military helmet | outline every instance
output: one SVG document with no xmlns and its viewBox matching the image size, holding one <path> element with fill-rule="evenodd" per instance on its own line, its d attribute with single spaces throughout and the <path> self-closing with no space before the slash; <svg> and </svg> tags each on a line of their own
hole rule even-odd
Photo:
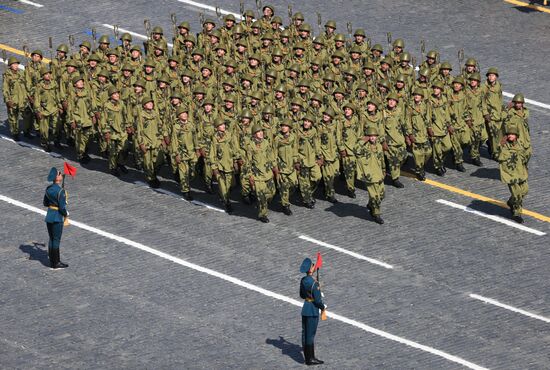
<svg viewBox="0 0 550 370">
<path fill-rule="evenodd" d="M 38 56 L 43 57 L 43 52 L 41 50 L 37 49 L 33 51 L 32 50 L 31 56 L 37 54 L 35 55 L 40 55 Z"/>
<path fill-rule="evenodd" d="M 214 120 L 214 125 L 217 129 L 220 126 L 225 124 L 225 120 L 222 118 L 219 117 Z"/>
<path fill-rule="evenodd" d="M 368 60 L 370 61 L 368 61 L 364 64 L 363 69 L 369 69 L 374 71 L 376 68 L 372 61 Z"/>
<path fill-rule="evenodd" d="M 314 123 L 316 120 L 315 116 L 313 114 L 309 113 L 307 113 L 303 119 L 303 121 L 308 121 L 312 123 Z"/>
<path fill-rule="evenodd" d="M 199 85 L 194 88 L 193 94 L 201 94 L 205 95 L 206 93 L 206 89 L 205 91 L 204 87 Z"/>
<path fill-rule="evenodd" d="M 280 37 L 290 37 L 291 35 L 290 30 L 288 29 L 284 29 L 282 32 L 281 30 Z"/>
<path fill-rule="evenodd" d="M 170 99 L 172 99 L 176 98 L 182 100 L 183 100 L 183 96 L 182 96 L 181 92 L 178 91 L 174 89 L 171 94 L 170 97 Z"/>
<path fill-rule="evenodd" d="M 65 65 L 67 66 L 71 66 L 75 68 L 78 68 L 79 64 L 78 63 L 75 59 L 71 58 L 69 58 L 66 63 Z"/>
<path fill-rule="evenodd" d="M 254 91 L 250 93 L 249 96 L 250 97 L 256 100 L 263 100 L 263 95 L 261 91 Z"/>
<path fill-rule="evenodd" d="M 393 63 L 392 59 L 388 56 L 384 57 L 380 62 L 380 64 L 384 64 L 384 63 L 389 65 L 390 66 L 394 65 L 393 64 Z"/>
<path fill-rule="evenodd" d="M 343 87 L 339 86 L 336 86 L 333 91 L 332 95 L 339 94 L 346 95 L 346 92 Z"/>
<path fill-rule="evenodd" d="M 115 49 L 108 49 L 106 52 L 106 54 L 107 56 L 112 55 L 116 55 L 114 56 L 120 57 L 120 56 L 119 52 Z"/>
<path fill-rule="evenodd" d="M 69 51 L 69 49 L 67 45 L 65 44 L 61 44 L 57 47 L 56 51 L 65 52 L 63 53 L 68 53 Z"/>
<path fill-rule="evenodd" d="M 274 12 L 275 10 L 273 6 L 269 4 L 267 4 L 262 7 L 262 11 L 265 11 L 266 8 L 270 9 L 274 14 Z"/>
<path fill-rule="evenodd" d="M 228 14 L 223 18 L 224 22 L 231 21 L 235 22 L 236 20 L 235 16 L 232 14 Z"/>
<path fill-rule="evenodd" d="M 187 68 L 185 68 L 181 73 L 181 77 L 185 76 L 187 77 L 194 78 L 195 76 L 194 72 Z"/>
<path fill-rule="evenodd" d="M 208 105 L 216 106 L 215 105 L 215 104 L 214 100 L 210 97 L 206 97 L 203 101 L 203 106 Z"/>
<path fill-rule="evenodd" d="M 378 136 L 378 131 L 377 127 L 373 125 L 368 125 L 365 131 L 365 134 L 371 136 Z"/>
<path fill-rule="evenodd" d="M 378 51 L 383 52 L 383 48 L 381 44 L 375 44 L 371 49 L 371 50 L 376 51 Z"/>
<path fill-rule="evenodd" d="M 78 75 L 74 77 L 73 77 L 71 81 L 74 86 L 78 81 L 83 80 L 85 79 L 82 76 Z"/>
<path fill-rule="evenodd" d="M 215 20 L 214 20 L 210 18 L 206 18 L 203 23 L 203 27 L 204 26 L 207 24 L 209 24 L 209 23 L 214 25 L 215 27 L 216 23 Z"/>
<path fill-rule="evenodd" d="M 301 12 L 297 12 L 292 16 L 293 20 L 301 20 L 303 21 L 305 19 L 302 13 Z"/>
<path fill-rule="evenodd" d="M 151 58 L 146 58 L 146 59 L 143 64 L 144 66 L 153 67 L 153 69 L 156 65 L 155 61 Z"/>
<path fill-rule="evenodd" d="M 348 108 L 354 111 L 354 112 L 356 111 L 356 107 L 353 103 L 349 102 L 345 104 L 344 104 L 342 108 L 344 108 L 342 109 Z"/>
<path fill-rule="evenodd" d="M 334 20 L 329 20 L 325 23 L 325 27 L 328 27 L 336 29 L 337 28 L 336 23 Z"/>
<path fill-rule="evenodd" d="M 262 41 L 263 40 L 274 40 L 274 36 L 273 36 L 272 32 L 268 32 L 270 31 L 266 32 L 261 36 Z"/>
<path fill-rule="evenodd" d="M 241 74 L 240 80 L 243 81 L 247 80 L 248 81 L 252 82 L 254 79 L 254 78 L 251 74 L 247 73 L 242 75 Z"/>
<path fill-rule="evenodd" d="M 98 43 L 103 44 L 101 43 L 106 44 L 110 44 L 110 40 L 108 36 L 107 35 L 103 35 L 99 38 Z"/>
<path fill-rule="evenodd" d="M 301 70 L 300 65 L 296 64 L 298 63 L 294 63 L 292 64 L 288 67 L 286 68 L 290 71 L 293 71 L 299 73 Z"/>
<path fill-rule="evenodd" d="M 141 100 L 141 105 L 144 105 L 150 102 L 154 102 L 154 101 L 153 97 L 149 94 L 146 94 Z"/>
<path fill-rule="evenodd" d="M 298 82 L 297 86 L 300 87 L 307 87 L 309 88 L 311 86 L 309 81 L 306 79 L 302 79 Z"/>
<path fill-rule="evenodd" d="M 368 87 L 366 83 L 364 82 L 360 82 L 362 83 L 359 83 L 355 89 L 355 91 L 361 90 L 368 91 Z"/>
<path fill-rule="evenodd" d="M 82 41 L 79 46 L 80 47 L 84 46 L 85 47 L 89 50 L 91 50 L 92 47 L 90 42 L 88 41 Z"/>
<path fill-rule="evenodd" d="M 101 58 L 95 53 L 93 53 L 89 56 L 88 61 L 92 61 L 101 62 Z"/>
<path fill-rule="evenodd" d="M 135 51 L 139 51 L 140 53 L 142 52 L 141 48 L 137 45 L 132 45 L 130 49 L 130 52 Z"/>
<path fill-rule="evenodd" d="M 152 33 L 155 34 L 163 34 L 163 29 L 159 26 L 155 26 L 154 28 L 153 26 Z"/>
<path fill-rule="evenodd" d="M 525 103 L 525 99 L 523 94 L 519 93 L 517 94 L 515 94 L 512 100 L 512 102 L 516 103 Z"/>
<path fill-rule="evenodd" d="M 165 73 L 163 73 L 158 77 L 157 78 L 157 82 L 166 82 L 164 83 L 169 84 L 171 80 L 169 76 Z"/>
<path fill-rule="evenodd" d="M 192 56 L 195 55 L 199 55 L 203 57 L 204 57 L 204 53 L 202 49 L 196 48 L 198 49 L 194 49 L 191 54 Z"/>
<path fill-rule="evenodd" d="M 243 109 L 240 115 L 241 119 L 243 118 L 247 118 L 251 119 L 254 117 L 249 109 Z"/>
<path fill-rule="evenodd" d="M 181 62 L 180 61 L 179 57 L 173 54 L 171 55 L 167 58 L 168 62 L 173 61 L 177 63 Z"/>
<path fill-rule="evenodd" d="M 321 102 L 323 102 L 323 97 L 322 95 L 318 93 L 314 93 L 311 97 L 310 100 L 315 100 Z"/>
<path fill-rule="evenodd" d="M 102 76 L 108 78 L 110 78 L 110 74 L 108 70 L 101 68 L 97 73 L 98 76 Z"/>
<path fill-rule="evenodd" d="M 215 37 L 219 39 L 221 38 L 222 34 L 220 30 L 218 29 L 214 30 L 210 33 L 211 38 L 212 37 Z"/>
<path fill-rule="evenodd" d="M 312 29 L 311 25 L 307 23 L 304 23 L 300 25 L 299 30 L 300 31 L 304 31 L 311 32 L 312 30 Z"/>
<path fill-rule="evenodd" d="M 236 101 L 235 97 L 232 95 L 226 95 L 223 99 L 224 102 L 228 102 L 235 103 Z"/>
<path fill-rule="evenodd" d="M 19 60 L 15 57 L 9 57 L 8 60 L 8 66 L 10 66 L 15 63 L 20 63 Z"/>
<path fill-rule="evenodd" d="M 344 69 L 343 73 L 349 75 L 356 77 L 357 77 L 357 74 L 355 70 L 350 66 L 348 66 L 348 67 Z"/>
<path fill-rule="evenodd" d="M 187 42 L 193 42 L 191 43 L 196 44 L 196 37 L 194 35 L 190 34 L 189 34 L 185 37 L 184 41 Z"/>
<path fill-rule="evenodd" d="M 380 106 L 380 101 L 377 99 L 373 97 L 372 97 L 367 100 L 367 106 L 368 104 L 372 104 L 374 105 L 378 108 L 379 104 Z"/>
<path fill-rule="evenodd" d="M 334 51 L 331 57 L 332 58 L 336 58 L 334 57 L 341 59 L 345 59 L 346 55 L 340 50 L 335 50 L 337 51 Z"/>
<path fill-rule="evenodd" d="M 279 25 L 283 24 L 283 22 L 282 18 L 278 16 L 274 16 L 271 20 L 271 24 L 275 23 L 275 24 Z"/>
<path fill-rule="evenodd" d="M 408 52 L 403 52 L 399 59 L 402 62 L 410 62 L 411 58 L 410 53 Z"/>
<path fill-rule="evenodd" d="M 423 68 L 419 70 L 419 75 L 424 77 L 428 77 L 430 74 L 430 70 L 427 68 Z"/>
<path fill-rule="evenodd" d="M 258 61 L 261 61 L 261 58 L 259 54 L 258 53 L 254 53 L 252 54 L 248 57 L 249 61 L 250 59 L 254 59 Z"/>
<path fill-rule="evenodd" d="M 316 44 L 322 45 L 324 46 L 325 44 L 325 40 L 324 42 L 323 38 L 319 37 L 315 37 L 313 40 L 313 43 Z"/>
<path fill-rule="evenodd" d="M 486 76 L 488 76 L 490 74 L 495 74 L 498 78 L 499 74 L 498 69 L 495 67 L 490 67 L 487 71 Z"/>
<path fill-rule="evenodd" d="M 136 80 L 136 82 L 134 82 L 133 86 L 136 87 L 134 86 L 139 86 L 145 88 L 146 84 L 146 81 L 144 79 L 140 78 L 141 79 Z"/>
<path fill-rule="evenodd" d="M 333 72 L 328 72 L 324 75 L 323 80 L 328 81 L 334 82 L 336 81 L 336 77 Z"/>
<path fill-rule="evenodd" d="M 393 47 L 397 47 L 404 48 L 405 46 L 404 40 L 400 38 L 396 39 L 393 43 Z"/>
<path fill-rule="evenodd" d="M 435 88 L 444 89 L 444 84 L 440 81 L 435 81 L 432 83 L 432 87 Z"/>
<path fill-rule="evenodd" d="M 315 65 L 319 66 L 323 65 L 324 62 L 323 61 L 320 57 L 315 57 L 310 61 L 310 65 Z"/>
<path fill-rule="evenodd" d="M 135 70 L 134 66 L 132 66 L 132 65 L 128 63 L 124 63 L 122 66 L 122 70 L 124 71 L 125 70 L 134 72 Z"/>
<path fill-rule="evenodd" d="M 262 126 L 258 124 L 254 124 L 252 128 L 252 133 L 255 134 L 258 132 L 263 130 Z"/>
<path fill-rule="evenodd" d="M 354 45 L 354 47 L 353 45 L 349 51 L 351 53 L 357 53 L 362 54 L 362 50 L 360 46 L 358 45 Z"/>
<path fill-rule="evenodd" d="M 293 47 L 293 49 L 299 49 L 306 50 L 306 48 L 303 42 L 297 42 Z"/>
<path fill-rule="evenodd" d="M 185 112 L 186 113 L 190 112 L 189 111 L 189 109 L 187 105 L 181 105 L 177 108 L 176 112 L 176 116 L 180 117 L 179 116 L 179 115 Z"/>
<path fill-rule="evenodd" d="M 267 105 L 263 108 L 262 113 L 263 114 L 274 114 L 274 110 L 272 106 L 271 105 Z"/>
<path fill-rule="evenodd" d="M 382 79 L 377 82 L 378 87 L 379 86 L 382 86 L 389 90 L 390 89 L 390 85 L 388 81 L 384 79 Z"/>
<path fill-rule="evenodd" d="M 292 121 L 289 119 L 285 119 L 281 121 L 280 120 L 279 126 L 285 126 L 292 127 L 293 125 Z"/>
<path fill-rule="evenodd" d="M 275 48 L 274 48 L 271 54 L 272 56 L 276 56 L 283 57 L 284 55 L 281 49 L 277 47 Z"/>
<path fill-rule="evenodd" d="M 346 41 L 345 36 L 341 33 L 339 33 L 334 36 L 334 41 L 342 41 L 342 42 Z"/>
<path fill-rule="evenodd" d="M 266 77 L 270 77 L 277 78 L 278 74 L 277 71 L 276 71 L 272 69 L 268 69 L 267 71 L 266 69 L 265 75 Z"/>
<path fill-rule="evenodd" d="M 399 100 L 399 98 L 397 94 L 393 92 L 387 95 L 386 100 L 394 100 L 398 102 Z"/>
<path fill-rule="evenodd" d="M 227 52 L 227 46 L 223 43 L 219 43 L 215 46 L 214 50 L 216 50 L 216 51 L 221 49 L 222 50 L 223 50 Z"/>
<path fill-rule="evenodd" d="M 465 84 L 465 82 L 462 76 L 458 76 L 454 77 L 454 78 L 452 82 L 454 85 L 454 83 L 458 83 L 462 85 L 463 87 Z"/>
<path fill-rule="evenodd" d="M 40 69 L 40 76 L 43 77 L 45 75 L 50 73 L 51 75 L 51 72 L 47 66 L 43 65 Z"/>
<path fill-rule="evenodd" d="M 479 82 L 481 81 L 481 75 L 477 72 L 475 72 L 470 75 L 469 80 L 475 80 Z"/>
<path fill-rule="evenodd" d="M 513 134 L 517 136 L 519 135 L 519 131 L 517 126 L 515 125 L 506 125 L 505 129 L 505 133 L 508 134 Z"/>
<path fill-rule="evenodd" d="M 365 37 L 366 36 L 366 32 L 361 28 L 357 28 L 359 29 L 356 29 L 353 35 L 354 36 L 361 36 Z"/>
<path fill-rule="evenodd" d="M 445 69 L 452 70 L 452 66 L 449 62 L 445 61 L 446 62 L 442 62 L 440 66 L 440 69 Z"/>
<path fill-rule="evenodd" d="M 473 58 L 468 58 L 465 63 L 466 66 L 475 66 L 477 65 L 477 61 Z"/>
<path fill-rule="evenodd" d="M 243 14 L 244 17 L 250 17 L 255 18 L 255 15 L 253 11 L 249 9 L 247 10 L 245 10 L 245 12 Z"/>
<path fill-rule="evenodd" d="M 433 59 L 437 59 L 438 55 L 438 52 L 435 50 L 431 50 L 427 53 L 426 57 L 429 58 Z"/>
<path fill-rule="evenodd" d="M 121 35 L 120 40 L 125 41 L 130 41 L 131 43 L 132 39 L 132 35 L 131 37 L 130 33 L 126 32 Z"/>
<path fill-rule="evenodd" d="M 286 86 L 283 84 L 279 84 L 277 87 L 276 85 L 275 92 L 279 92 L 286 93 Z"/>
<path fill-rule="evenodd" d="M 261 28 L 261 23 L 257 20 L 253 22 L 251 26 L 251 28 Z"/>
<path fill-rule="evenodd" d="M 237 46 L 244 46 L 248 48 L 248 44 L 246 40 L 244 39 L 240 39 L 234 44 Z"/>
<path fill-rule="evenodd" d="M 161 43 L 162 44 L 158 44 L 154 45 L 154 49 L 163 50 L 161 51 L 166 51 L 166 45 L 165 45 Z"/>
<path fill-rule="evenodd" d="M 236 83 L 233 79 L 229 78 L 227 78 L 222 81 L 222 85 L 226 85 L 230 86 L 235 87 Z"/>
<path fill-rule="evenodd" d="M 212 72 L 213 71 L 213 67 L 212 66 L 208 64 L 205 64 L 201 66 L 200 70 L 203 71 L 205 69 L 206 69 Z"/>
<path fill-rule="evenodd" d="M 406 77 L 402 74 L 398 74 L 395 78 L 395 82 L 404 82 L 402 83 L 406 82 Z"/>
<path fill-rule="evenodd" d="M 224 62 L 224 66 L 227 67 L 231 67 L 235 68 L 237 67 L 237 63 L 232 58 L 229 58 Z"/>
<path fill-rule="evenodd" d="M 189 30 L 190 30 L 190 26 L 189 22 L 185 21 L 181 22 L 178 26 L 178 28 L 183 28 Z"/>
<path fill-rule="evenodd" d="M 413 95 L 419 95 L 423 97 L 425 97 L 424 90 L 419 88 L 416 88 L 415 90 L 414 88 Z"/>
<path fill-rule="evenodd" d="M 325 114 L 331 117 L 332 118 L 336 117 L 335 116 L 335 113 L 333 109 L 330 107 L 329 107 L 323 111 L 323 114 Z"/>
<path fill-rule="evenodd" d="M 302 100 L 298 98 L 294 98 L 291 102 L 291 105 L 297 105 L 303 108 L 304 104 Z"/>
<path fill-rule="evenodd" d="M 118 89 L 115 85 L 111 85 L 108 89 L 108 95 L 110 96 L 114 94 L 115 93 L 120 93 L 120 89 Z"/>
</svg>

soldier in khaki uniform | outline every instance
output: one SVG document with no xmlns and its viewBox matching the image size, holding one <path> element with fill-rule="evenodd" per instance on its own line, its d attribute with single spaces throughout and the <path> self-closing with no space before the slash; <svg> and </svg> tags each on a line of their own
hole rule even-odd
<svg viewBox="0 0 550 370">
<path fill-rule="evenodd" d="M 315 201 L 313 195 L 319 181 L 322 177 L 321 170 L 323 163 L 323 158 L 321 150 L 319 136 L 317 130 L 314 126 L 315 120 L 314 116 L 307 114 L 304 118 L 302 124 L 297 133 L 298 139 L 298 153 L 300 165 L 300 169 L 298 175 L 298 179 L 300 190 L 305 207 L 310 209 L 314 208 Z"/>
<path fill-rule="evenodd" d="M 527 161 L 525 149 L 518 143 L 519 133 L 518 127 L 514 125 L 506 126 L 506 134 L 501 140 L 495 154 L 497 159 L 500 164 L 500 170 L 501 180 L 508 185 L 511 195 L 507 203 L 512 213 L 512 219 L 519 223 L 525 222 L 521 216 L 523 200 L 528 192 L 528 171 L 526 165 Z"/>
<path fill-rule="evenodd" d="M 511 127 L 513 126 L 517 128 L 518 132 L 517 142 L 524 150 L 525 167 L 527 167 L 529 161 L 532 155 L 530 132 L 528 121 L 530 115 L 528 108 L 524 106 L 525 100 L 523 94 L 515 94 L 509 108 L 503 121 L 506 127 Z"/>
<path fill-rule="evenodd" d="M 411 148 L 415 164 L 414 170 L 418 180 L 425 181 L 425 165 L 431 156 L 432 151 L 428 134 L 428 125 L 431 118 L 431 106 L 424 101 L 424 90 L 420 89 L 416 89 L 413 93 L 413 103 L 407 107 L 407 115 L 406 119 L 407 127 L 407 136 L 408 142 Z"/>
<path fill-rule="evenodd" d="M 499 75 L 498 68 L 492 67 L 488 69 L 486 75 L 487 79 L 482 88 L 484 97 L 484 117 L 488 135 L 489 137 L 488 144 L 490 153 L 494 158 L 494 153 L 495 153 L 503 134 L 502 129 L 503 108 L 502 103 L 502 87 L 498 79 Z"/>
<path fill-rule="evenodd" d="M 404 136 L 406 132 L 405 115 L 404 111 L 398 106 L 399 99 L 395 93 L 390 93 L 387 98 L 387 104 L 386 108 L 383 112 L 384 118 L 385 134 L 384 147 L 385 155 L 388 166 L 392 184 L 395 188 L 403 188 L 404 186 L 399 179 L 401 167 L 407 157 L 406 142 Z"/>
<path fill-rule="evenodd" d="M 258 219 L 264 223 L 270 222 L 267 216 L 268 210 L 268 205 L 275 194 L 276 190 L 274 177 L 278 175 L 278 169 L 272 147 L 271 143 L 264 139 L 264 135 L 260 125 L 255 124 L 252 129 L 252 139 L 248 143 L 246 151 L 246 165 L 248 168 L 250 186 L 254 190 L 258 203 Z"/>
<path fill-rule="evenodd" d="M 128 134 L 133 126 L 132 122 L 128 122 L 127 117 L 126 109 L 124 104 L 121 100 L 120 91 L 116 86 L 110 86 L 108 92 L 109 96 L 109 100 L 104 104 L 101 119 L 102 134 L 109 148 L 109 168 L 112 175 L 116 176 L 120 176 L 120 172 L 127 173 L 128 171 L 125 166 L 126 159 L 128 151 Z"/>
<path fill-rule="evenodd" d="M 97 122 L 96 114 L 97 110 L 96 102 L 91 91 L 85 88 L 84 78 L 77 76 L 72 79 L 73 86 L 68 95 L 68 108 L 67 117 L 75 134 L 77 155 L 77 159 L 83 164 L 88 163 L 91 159 L 87 153 L 88 144 L 93 135 L 93 127 Z"/>
<path fill-rule="evenodd" d="M 470 129 L 472 134 L 471 139 L 470 154 L 472 162 L 475 166 L 483 166 L 480 157 L 480 147 L 482 143 L 486 142 L 488 138 L 483 115 L 484 107 L 483 109 L 484 101 L 483 92 L 480 86 L 481 80 L 481 75 L 477 72 L 473 72 L 469 78 L 469 87 L 466 92 L 468 109 L 470 121 L 465 121 L 470 125 Z"/>
<path fill-rule="evenodd" d="M 212 175 L 217 181 L 219 195 L 227 213 L 231 213 L 233 210 L 230 201 L 230 193 L 233 183 L 235 167 L 238 167 L 237 162 L 242 160 L 237 140 L 237 136 L 232 134 L 227 128 L 225 122 L 222 118 L 217 118 L 214 122 L 216 132 L 211 140 L 209 152 L 209 160 L 212 170 Z"/>
<path fill-rule="evenodd" d="M 347 191 L 350 198 L 355 198 L 356 159 L 355 152 L 355 146 L 361 132 L 361 126 L 359 117 L 355 114 L 356 108 L 352 103 L 348 103 L 343 106 L 344 110 L 344 117 L 337 122 L 337 143 L 340 156 L 342 163 L 341 167 L 345 178 Z"/>
<path fill-rule="evenodd" d="M 280 122 L 280 129 L 274 139 L 273 145 L 275 153 L 277 157 L 277 166 L 279 170 L 277 181 L 278 190 L 281 197 L 281 204 L 284 215 L 291 215 L 290 204 L 290 195 L 292 190 L 298 185 L 297 168 L 299 168 L 298 141 L 296 135 L 291 129 L 293 122 L 287 119 Z"/>
<path fill-rule="evenodd" d="M 385 196 L 384 179 L 384 153 L 381 145 L 378 140 L 378 132 L 375 126 L 369 126 L 366 130 L 365 135 L 361 137 L 358 141 L 355 148 L 355 153 L 357 157 L 357 170 L 358 180 L 364 182 L 366 185 L 369 196 L 369 200 L 367 208 L 374 221 L 379 224 L 383 224 L 384 222 L 380 215 L 380 205 Z"/>
<path fill-rule="evenodd" d="M 42 79 L 35 88 L 34 99 L 34 110 L 39 126 L 41 146 L 48 152 L 51 152 L 50 141 L 50 137 L 53 136 L 56 148 L 60 146 L 61 127 L 59 117 L 62 110 L 61 102 L 58 84 L 53 79 L 52 74 L 46 66 L 43 66 L 40 71 Z"/>
<path fill-rule="evenodd" d="M 19 135 L 20 131 L 19 126 L 19 117 L 22 115 L 24 119 L 29 119 L 29 117 L 25 117 L 26 111 L 26 107 L 28 103 L 28 95 L 23 71 L 19 70 L 19 61 L 14 57 L 10 57 L 8 60 L 8 68 L 3 75 L 3 85 L 2 87 L 3 99 L 6 104 L 10 131 L 15 141 L 19 140 Z M 30 124 L 26 122 L 25 127 L 30 126 Z M 27 130 L 24 134 L 28 134 Z"/>
<path fill-rule="evenodd" d="M 320 146 L 320 151 L 323 161 L 321 168 L 321 172 L 324 185 L 325 198 L 331 203 L 337 203 L 335 196 L 334 182 L 336 177 L 340 171 L 340 165 L 337 141 L 337 123 L 334 121 L 335 113 L 331 108 L 327 108 L 322 113 L 322 118 L 318 126 L 318 131 Z"/>
<path fill-rule="evenodd" d="M 433 156 L 433 162 L 437 176 L 444 176 L 446 171 L 445 164 L 445 155 L 451 150 L 452 146 L 449 134 L 450 123 L 451 119 L 447 99 L 443 94 L 444 84 L 439 81 L 435 81 L 432 85 L 433 92 L 430 98 L 430 104 L 432 111 L 432 116 L 428 128 L 428 134 L 432 142 Z"/>
<path fill-rule="evenodd" d="M 39 130 L 38 122 L 33 111 L 36 85 L 37 86 L 41 80 L 41 74 L 43 54 L 41 50 L 35 50 L 31 53 L 31 57 L 28 63 L 25 67 L 24 74 L 29 103 L 26 110 L 27 119 L 24 119 L 24 132 L 29 134 L 32 129 L 38 132 Z"/>
<path fill-rule="evenodd" d="M 471 136 L 471 132 L 467 122 L 471 122 L 471 117 L 467 108 L 467 97 L 463 90 L 465 83 L 462 77 L 458 76 L 453 79 L 452 88 L 452 92 L 448 94 L 449 109 L 451 116 L 451 123 L 452 129 L 451 136 L 451 140 L 454 159 L 456 169 L 461 172 L 465 172 L 463 154 L 463 147 L 470 145 Z"/>
<path fill-rule="evenodd" d="M 188 108 L 185 106 L 180 106 L 176 112 L 177 120 L 173 126 L 171 139 L 170 143 L 171 147 L 171 153 L 178 169 L 177 173 L 179 177 L 179 182 L 184 198 L 189 201 L 193 200 L 191 193 L 190 183 L 195 175 L 195 169 L 199 154 L 196 128 L 190 117 Z"/>
</svg>

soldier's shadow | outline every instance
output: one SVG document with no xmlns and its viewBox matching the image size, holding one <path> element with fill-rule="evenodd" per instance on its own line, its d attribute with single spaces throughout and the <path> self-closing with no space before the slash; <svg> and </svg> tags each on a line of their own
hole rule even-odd
<svg viewBox="0 0 550 370">
<path fill-rule="evenodd" d="M 473 200 L 468 206 L 473 209 L 479 211 L 483 212 L 490 215 L 498 216 L 504 218 L 510 218 L 510 212 L 508 208 L 501 207 L 501 206 L 482 201 L 477 200 Z"/>
<path fill-rule="evenodd" d="M 369 216 L 367 208 L 363 206 L 353 203 L 347 203 L 339 201 L 338 203 L 330 205 L 330 206 L 324 210 L 334 213 L 337 217 L 355 217 L 366 220 L 373 221 Z"/>
<path fill-rule="evenodd" d="M 470 177 L 471 176 L 475 177 L 484 178 L 496 180 L 500 180 L 500 170 L 497 168 L 489 168 L 483 167 L 485 168 L 480 168 L 471 173 Z"/>
<path fill-rule="evenodd" d="M 275 347 L 280 349 L 282 354 L 287 356 L 301 364 L 305 361 L 302 354 L 302 347 L 298 345 L 288 341 L 280 335 L 278 339 L 266 339 L 266 343 L 274 346 Z"/>
<path fill-rule="evenodd" d="M 46 247 L 45 244 L 34 242 L 31 244 L 23 244 L 18 247 L 24 253 L 29 255 L 28 259 L 32 261 L 39 261 L 43 265 L 49 267 L 49 260 L 47 250 L 42 249 Z"/>
</svg>

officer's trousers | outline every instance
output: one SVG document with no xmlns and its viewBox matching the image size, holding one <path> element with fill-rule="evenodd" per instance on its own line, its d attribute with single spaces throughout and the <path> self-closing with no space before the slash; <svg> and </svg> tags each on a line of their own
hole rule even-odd
<svg viewBox="0 0 550 370">
<path fill-rule="evenodd" d="M 51 223 L 47 222 L 47 227 L 49 238 L 48 248 L 50 249 L 51 248 L 55 249 L 60 247 L 60 242 L 62 234 L 63 228 L 63 222 L 57 222 Z"/>
<path fill-rule="evenodd" d="M 314 345 L 314 341 L 318 325 L 319 320 L 319 316 L 313 317 L 315 316 L 302 316 L 302 346 L 310 345 Z"/>
</svg>

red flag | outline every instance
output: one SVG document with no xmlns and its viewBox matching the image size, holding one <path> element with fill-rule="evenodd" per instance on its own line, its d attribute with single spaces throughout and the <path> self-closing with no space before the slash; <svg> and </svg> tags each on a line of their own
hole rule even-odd
<svg viewBox="0 0 550 370">
<path fill-rule="evenodd" d="M 316 269 L 320 269 L 322 266 L 323 262 L 322 257 L 320 252 L 318 252 L 317 255 L 315 267 Z"/>
<path fill-rule="evenodd" d="M 65 175 L 69 175 L 72 177 L 74 177 L 75 176 L 77 172 L 77 168 L 73 166 L 66 162 L 64 162 L 64 173 Z"/>
</svg>

